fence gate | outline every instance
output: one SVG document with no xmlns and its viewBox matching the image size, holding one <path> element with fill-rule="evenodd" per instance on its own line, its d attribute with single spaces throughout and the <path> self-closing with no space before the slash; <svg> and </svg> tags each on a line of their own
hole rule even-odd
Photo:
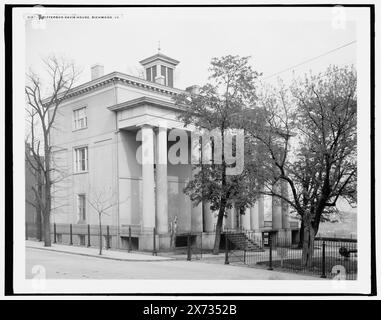
<svg viewBox="0 0 381 320">
<path fill-rule="evenodd" d="M 263 255 L 264 249 L 263 237 L 258 237 L 253 233 L 247 231 L 233 230 L 227 230 L 222 234 L 221 241 L 226 257 L 226 263 L 242 263 L 250 265 L 254 257 L 258 256 Z"/>
</svg>

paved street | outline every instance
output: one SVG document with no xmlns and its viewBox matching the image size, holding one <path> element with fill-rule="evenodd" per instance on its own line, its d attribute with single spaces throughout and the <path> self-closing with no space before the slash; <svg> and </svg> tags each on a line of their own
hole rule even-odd
<svg viewBox="0 0 381 320">
<path fill-rule="evenodd" d="M 36 265 L 42 265 L 46 270 L 46 275 L 48 279 L 150 279 L 203 279 L 210 280 L 214 279 L 225 280 L 229 279 L 236 280 L 250 279 L 267 280 L 309 280 L 318 278 L 289 273 L 278 272 L 245 267 L 192 261 L 124 261 L 105 259 L 74 254 L 50 251 L 32 248 L 26 248 L 26 278 L 32 278 L 32 268 Z"/>
</svg>

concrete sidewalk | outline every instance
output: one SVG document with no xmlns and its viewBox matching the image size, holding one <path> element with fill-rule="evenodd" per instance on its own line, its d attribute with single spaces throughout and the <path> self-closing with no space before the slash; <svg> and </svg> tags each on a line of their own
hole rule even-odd
<svg viewBox="0 0 381 320">
<path fill-rule="evenodd" d="M 133 253 L 131 252 L 110 250 L 102 249 L 102 255 L 99 255 L 99 248 L 94 247 L 72 246 L 68 245 L 54 244 L 50 247 L 44 247 L 44 243 L 36 241 L 26 240 L 26 248 L 41 249 L 41 250 L 57 252 L 80 255 L 85 256 L 122 261 L 143 261 L 147 262 L 158 261 L 169 261 L 174 259 L 170 257 L 154 256 L 150 253 Z"/>
<path fill-rule="evenodd" d="M 120 261 L 113 259 L 101 259 L 94 257 L 73 254 L 69 254 L 62 252 L 37 248 L 26 248 L 26 261 L 25 270 L 26 278 L 32 279 L 36 276 L 32 269 L 37 265 L 44 267 L 47 279 L 131 279 L 142 280 L 155 279 L 162 280 L 166 279 L 171 280 L 276 280 L 322 280 L 319 278 L 296 274 L 239 266 L 193 261 L 192 262 L 175 260 L 165 261 L 151 261 L 149 262 L 136 260 L 134 261 Z M 255 290 L 258 284 L 252 283 L 246 283 Z M 214 292 L 212 288 L 210 292 Z"/>
<path fill-rule="evenodd" d="M 102 255 L 99 255 L 99 248 L 54 244 L 50 247 L 44 247 L 44 243 L 30 240 L 26 240 L 26 249 L 35 249 L 45 254 L 61 253 L 73 256 L 62 261 L 69 261 L 70 267 L 74 262 L 76 263 L 87 257 L 106 259 L 110 262 L 115 260 L 115 268 L 121 268 L 123 272 L 116 274 L 111 272 L 110 277 L 123 278 L 127 265 L 132 268 L 134 275 L 139 270 L 141 271 L 136 278 L 143 279 L 154 278 L 161 279 L 161 272 L 169 279 L 175 278 L 180 279 L 190 279 L 200 277 L 200 279 L 252 279 L 285 280 L 295 279 L 296 280 L 316 280 L 321 278 L 315 276 L 284 272 L 285 271 L 271 271 L 260 268 L 250 268 L 245 265 L 232 262 L 228 265 L 224 265 L 224 253 L 217 256 L 210 254 L 203 254 L 202 259 L 192 258 L 192 263 L 186 262 L 186 255 L 170 256 L 171 252 L 163 256 L 153 256 L 151 252 L 144 253 L 131 252 L 112 250 L 102 250 Z M 98 262 L 92 262 L 90 266 L 98 265 L 99 268 L 103 268 L 103 264 L 98 259 Z M 136 262 L 132 264 L 119 264 L 124 261 Z M 84 264 L 80 269 L 87 268 Z M 142 264 L 142 262 L 151 262 L 148 264 Z M 101 274 L 105 276 L 105 269 Z M 184 274 L 186 269 L 189 275 Z M 54 261 L 58 258 L 55 256 Z"/>
</svg>

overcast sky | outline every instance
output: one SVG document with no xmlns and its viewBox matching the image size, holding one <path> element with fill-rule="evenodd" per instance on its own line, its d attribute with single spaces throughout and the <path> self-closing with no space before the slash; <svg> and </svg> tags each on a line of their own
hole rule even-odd
<svg viewBox="0 0 381 320">
<path fill-rule="evenodd" d="M 92 19 L 46 20 L 46 27 L 42 29 L 34 29 L 30 22 L 26 22 L 26 68 L 31 67 L 39 73 L 42 58 L 50 54 L 63 55 L 73 59 L 83 70 L 80 82 L 90 81 L 90 66 L 98 62 L 104 65 L 106 73 L 118 71 L 136 75 L 139 61 L 156 53 L 160 40 L 162 53 L 180 61 L 175 73 L 175 87 L 182 89 L 193 84 L 205 84 L 208 74 L 207 69 L 211 58 L 230 54 L 235 55 L 252 56 L 251 62 L 256 71 L 262 72 L 266 81 L 275 81 L 277 77 L 265 78 L 271 75 L 356 40 L 356 24 L 350 21 L 345 21 L 337 26 L 333 21 L 335 14 L 331 8 L 252 8 L 113 8 L 113 14 L 121 14 L 112 20 Z M 346 47 L 295 68 L 295 75 L 300 75 L 311 70 L 315 72 L 323 70 L 330 64 L 356 64 L 356 42 Z M 112 12 L 105 9 L 73 9 L 67 8 L 66 13 L 89 14 L 106 14 Z M 64 13 L 59 8 L 45 9 L 48 15 Z M 278 75 L 286 80 L 294 76 L 291 70 Z"/>
</svg>

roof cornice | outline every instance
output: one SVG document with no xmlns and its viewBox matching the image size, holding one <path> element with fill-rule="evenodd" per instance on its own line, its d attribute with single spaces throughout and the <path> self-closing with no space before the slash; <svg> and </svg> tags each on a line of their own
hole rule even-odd
<svg viewBox="0 0 381 320">
<path fill-rule="evenodd" d="M 175 66 L 179 64 L 180 62 L 161 53 L 156 53 L 158 54 L 153 55 L 138 62 L 144 66 L 152 62 L 157 60 L 161 60 L 166 62 Z"/>
<path fill-rule="evenodd" d="M 161 94 L 170 96 L 174 96 L 185 92 L 179 89 L 173 88 L 149 81 L 136 77 L 132 76 L 119 72 L 113 72 L 111 73 L 83 84 L 71 89 L 67 94 L 62 93 L 56 98 L 60 102 L 75 97 L 83 95 L 103 87 L 110 85 L 120 84 L 148 91 L 152 91 Z M 43 99 L 43 103 L 48 103 L 50 98 Z"/>
<path fill-rule="evenodd" d="M 165 101 L 150 97 L 146 96 L 144 96 L 132 100 L 126 101 L 109 107 L 107 108 L 111 111 L 119 111 L 124 110 L 142 105 L 150 105 L 162 107 L 169 109 L 172 109 L 176 111 L 182 111 L 183 109 L 179 106 L 172 102 Z"/>
</svg>

